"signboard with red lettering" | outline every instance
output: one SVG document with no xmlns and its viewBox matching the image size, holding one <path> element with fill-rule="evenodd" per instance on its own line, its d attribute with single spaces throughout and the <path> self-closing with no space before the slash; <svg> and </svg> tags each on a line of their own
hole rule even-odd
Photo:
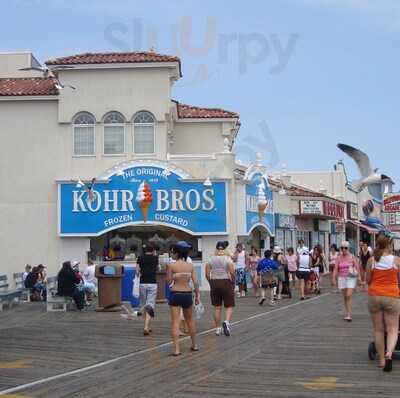
<svg viewBox="0 0 400 398">
<path fill-rule="evenodd" d="M 337 203 L 333 202 L 323 202 L 323 214 L 326 216 L 341 219 L 345 218 L 344 217 L 344 208 L 345 210 L 344 204 Z"/>
<path fill-rule="evenodd" d="M 383 207 L 383 211 L 389 213 L 393 213 L 400 212 L 400 193 L 392 193 L 388 194 L 384 194 Z"/>
<path fill-rule="evenodd" d="M 337 202 L 331 202 L 319 200 L 301 200 L 300 203 L 300 214 L 307 215 L 318 215 L 338 219 L 344 219 L 345 209 L 345 205 Z"/>
</svg>

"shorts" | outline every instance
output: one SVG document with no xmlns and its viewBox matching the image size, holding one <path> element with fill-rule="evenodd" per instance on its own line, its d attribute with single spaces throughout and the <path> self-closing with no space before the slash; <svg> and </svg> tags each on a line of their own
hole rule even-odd
<svg viewBox="0 0 400 398">
<path fill-rule="evenodd" d="M 211 303 L 213 306 L 220 307 L 223 303 L 225 308 L 235 307 L 234 288 L 230 279 L 210 279 L 210 293 Z"/>
<path fill-rule="evenodd" d="M 357 278 L 353 277 L 343 277 L 339 276 L 338 279 L 338 288 L 339 290 L 348 289 L 355 289 L 357 285 Z"/>
<path fill-rule="evenodd" d="M 276 281 L 275 274 L 271 272 L 262 272 L 260 275 L 260 281 L 261 287 L 265 289 L 268 288 L 273 288 L 277 286 Z"/>
<path fill-rule="evenodd" d="M 314 272 L 317 277 L 318 280 L 319 278 L 320 271 L 319 267 L 313 267 L 312 266 L 311 271 Z"/>
<path fill-rule="evenodd" d="M 310 272 L 308 271 L 297 271 L 296 273 L 296 277 L 303 280 L 308 281 L 310 277 Z"/>
<path fill-rule="evenodd" d="M 390 315 L 395 315 L 400 316 L 400 298 L 391 297 L 383 296 L 368 296 L 368 306 L 369 312 L 373 314 L 382 311 Z"/>
<path fill-rule="evenodd" d="M 186 292 L 172 291 L 170 292 L 169 301 L 169 305 L 172 306 L 180 307 L 183 309 L 187 309 L 193 306 L 193 299 L 192 292 Z"/>
<path fill-rule="evenodd" d="M 279 282 L 285 282 L 285 274 L 284 269 L 280 269 L 275 272 L 275 275 Z"/>
<path fill-rule="evenodd" d="M 83 284 L 85 292 L 90 293 L 91 293 L 91 294 L 96 292 L 96 285 L 92 282 L 84 282 L 84 284 Z"/>
<path fill-rule="evenodd" d="M 250 269 L 249 274 L 252 280 L 257 277 L 257 271 L 255 270 L 251 270 Z"/>
<path fill-rule="evenodd" d="M 142 308 L 146 306 L 150 306 L 154 310 L 156 302 L 157 294 L 157 284 L 140 284 L 139 286 L 140 298 L 140 304 Z"/>
<path fill-rule="evenodd" d="M 240 268 L 235 270 L 236 282 L 237 285 L 247 285 L 246 272 L 245 268 Z"/>
</svg>

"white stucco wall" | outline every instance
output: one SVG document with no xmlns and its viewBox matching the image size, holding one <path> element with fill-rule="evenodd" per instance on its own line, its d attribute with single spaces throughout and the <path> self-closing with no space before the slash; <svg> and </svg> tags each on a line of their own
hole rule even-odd
<svg viewBox="0 0 400 398">
<path fill-rule="evenodd" d="M 1 101 L 0 106 L 0 119 L 2 123 L 0 130 L 0 146 L 3 151 L 0 161 L 0 217 L 1 221 L 0 238 L 2 249 L 2 258 L 1 273 L 22 272 L 26 263 L 33 265 L 42 263 L 48 266 L 51 274 L 58 269 L 59 259 L 57 231 L 57 193 L 55 180 L 57 175 L 62 172 L 64 165 L 62 153 L 62 144 L 61 133 L 56 122 L 57 108 L 57 101 L 15 102 Z"/>
<path fill-rule="evenodd" d="M 43 75 L 41 71 L 37 71 L 33 70 L 25 71 L 21 70 L 21 68 L 26 68 L 34 66 L 36 67 L 40 65 L 30 52 L 0 53 L 0 78 L 38 77 Z"/>
<path fill-rule="evenodd" d="M 81 111 L 87 111 L 93 114 L 97 121 L 101 121 L 104 115 L 109 111 L 116 110 L 123 114 L 129 122 L 137 111 L 144 110 L 150 111 L 158 121 L 165 121 L 165 115 L 170 109 L 170 74 L 168 69 L 154 68 L 135 68 L 131 69 L 74 70 L 58 71 L 60 81 L 64 84 L 75 86 L 77 90 L 65 89 L 60 92 L 59 123 L 70 123 L 74 115 Z"/>
<path fill-rule="evenodd" d="M 176 122 L 174 130 L 174 144 L 170 146 L 170 150 L 171 154 L 186 154 L 190 153 L 195 154 L 207 154 L 215 152 L 222 152 L 224 144 L 224 137 L 222 134 L 222 126 L 221 122 Z"/>
</svg>

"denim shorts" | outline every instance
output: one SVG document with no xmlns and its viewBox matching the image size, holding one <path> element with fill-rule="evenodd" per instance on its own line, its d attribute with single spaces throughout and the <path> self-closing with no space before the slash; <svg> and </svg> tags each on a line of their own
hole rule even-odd
<svg viewBox="0 0 400 398">
<path fill-rule="evenodd" d="M 140 304 L 142 308 L 146 306 L 151 306 L 152 309 L 156 308 L 155 307 L 157 295 L 157 284 L 140 284 L 139 286 L 140 298 Z"/>
<path fill-rule="evenodd" d="M 171 306 L 175 306 L 180 307 L 184 309 L 190 308 L 193 304 L 193 301 L 192 292 L 187 292 L 171 291 L 170 294 L 169 301 L 169 305 Z"/>
</svg>

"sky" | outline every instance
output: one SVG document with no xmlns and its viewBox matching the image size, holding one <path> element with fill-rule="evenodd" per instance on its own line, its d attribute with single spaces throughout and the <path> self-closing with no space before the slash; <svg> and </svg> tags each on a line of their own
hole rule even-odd
<svg viewBox="0 0 400 398">
<path fill-rule="evenodd" d="M 371 163 L 400 184 L 400 171 L 396 161 L 399 154 L 399 139 L 400 51 L 400 0 L 305 0 L 201 1 L 171 0 L 167 1 L 103 0 L 2 0 L 1 13 L 6 16 L 0 26 L 0 51 L 31 50 L 41 63 L 51 58 L 83 52 L 153 50 L 166 54 L 178 55 L 182 60 L 183 77 L 174 85 L 173 98 L 187 104 L 228 109 L 239 113 L 242 125 L 235 147 L 238 159 L 244 163 L 254 161 L 257 152 L 261 153 L 265 164 L 272 170 L 330 170 L 337 161 L 343 159 L 351 180 L 359 177 L 354 162 L 335 146 L 339 141 L 361 149 L 370 156 Z"/>
</svg>

